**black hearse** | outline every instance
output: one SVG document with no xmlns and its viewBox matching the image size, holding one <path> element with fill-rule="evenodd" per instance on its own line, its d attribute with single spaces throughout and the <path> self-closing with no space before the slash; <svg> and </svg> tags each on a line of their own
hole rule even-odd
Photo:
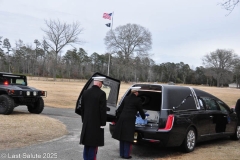
<svg viewBox="0 0 240 160">
<path fill-rule="evenodd" d="M 233 139 L 238 140 L 240 137 L 240 126 L 237 125 L 237 116 L 233 109 L 226 105 L 223 101 L 212 95 L 206 92 L 190 87 L 162 84 L 135 84 L 132 86 L 140 86 L 139 96 L 142 100 L 143 108 L 148 115 L 147 124 L 142 124 L 136 123 L 135 128 L 134 143 L 143 143 L 141 142 L 156 143 L 165 147 L 176 146 L 180 146 L 185 152 L 189 152 L 193 151 L 197 142 L 209 140 L 229 136 Z M 120 81 L 96 72 L 93 76 L 103 76 L 107 77 L 102 88 L 107 94 L 107 107 L 109 107 L 108 116 L 109 128 L 112 135 L 115 126 L 116 120 L 116 110 L 124 98 L 130 94 L 130 89 L 128 89 L 117 105 L 118 95 L 120 85 Z M 76 113 L 80 114 L 81 100 L 81 93 L 76 104 Z M 93 85 L 91 78 L 83 89 L 84 90 Z"/>
</svg>

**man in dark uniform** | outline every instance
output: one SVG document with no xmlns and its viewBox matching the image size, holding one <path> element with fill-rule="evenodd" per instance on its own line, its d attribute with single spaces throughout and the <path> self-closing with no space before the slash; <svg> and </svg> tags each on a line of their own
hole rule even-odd
<svg viewBox="0 0 240 160">
<path fill-rule="evenodd" d="M 238 99 L 236 103 L 235 110 L 236 113 L 238 118 L 238 124 L 240 124 L 240 99 Z"/>
<path fill-rule="evenodd" d="M 145 119 L 145 114 L 142 108 L 142 104 L 141 100 L 138 96 L 138 90 L 142 87 L 131 87 L 131 93 L 129 96 L 125 97 L 123 101 L 118 109 L 118 112 L 120 112 L 120 116 L 118 121 L 117 121 L 115 129 L 112 137 L 120 141 L 120 157 L 125 158 L 123 159 L 128 159 L 132 158 L 130 155 L 133 139 L 134 141 L 135 123 L 136 119 L 136 115 L 138 111 L 143 119 Z"/>
<path fill-rule="evenodd" d="M 103 128 L 106 124 L 107 115 L 106 112 L 106 93 L 100 89 L 102 86 L 103 81 L 106 77 L 93 77 L 94 81 L 94 85 L 83 93 L 81 103 L 81 112 L 82 122 L 83 122 L 80 140 L 80 144 L 83 144 L 84 146 L 83 156 L 84 160 L 96 160 L 97 150 L 98 150 L 98 146 L 104 146 L 104 130 Z"/>
</svg>

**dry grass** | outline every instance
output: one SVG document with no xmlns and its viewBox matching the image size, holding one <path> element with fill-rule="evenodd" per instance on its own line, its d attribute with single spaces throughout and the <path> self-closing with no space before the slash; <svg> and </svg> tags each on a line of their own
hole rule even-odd
<svg viewBox="0 0 240 160">
<path fill-rule="evenodd" d="M 32 78 L 28 80 L 29 86 L 33 86 L 39 89 L 46 90 L 48 95 L 47 96 L 44 100 L 46 106 L 48 106 L 60 108 L 75 108 L 76 102 L 81 91 L 86 82 L 86 80 L 74 80 L 68 81 L 70 80 L 60 80 L 54 81 L 50 79 L 46 80 L 47 79 L 40 79 L 40 80 Z M 189 87 L 197 88 L 210 93 L 221 99 L 231 107 L 235 106 L 237 99 L 240 98 L 240 89 L 232 88 L 207 87 L 205 86 L 191 86 Z M 128 83 L 121 83 L 119 94 L 119 99 L 122 97 L 125 92 L 132 84 Z"/>
<path fill-rule="evenodd" d="M 59 121 L 55 119 L 51 118 L 41 115 L 31 114 L 19 112 L 14 112 L 13 114 L 9 115 L 0 115 L 0 120 L 1 118 L 0 125 L 0 150 L 4 149 L 21 147 L 41 142 L 50 140 L 65 135 L 67 132 L 65 125 L 63 124 Z"/>
<path fill-rule="evenodd" d="M 37 80 L 32 78 L 28 80 L 28 85 L 39 89 L 46 90 L 47 92 L 47 96 L 44 100 L 45 106 L 55 107 L 60 108 L 75 108 L 76 102 L 81 91 L 86 82 L 86 80 L 76 80 L 72 81 L 64 80 L 57 80 L 57 81 L 41 79 L 42 80 Z M 119 95 L 119 99 L 120 99 L 131 84 L 122 84 L 120 90 Z"/>
<path fill-rule="evenodd" d="M 76 104 L 76 101 L 78 97 L 80 92 L 84 85 L 85 85 L 86 81 L 65 81 L 41 80 L 33 80 L 29 79 L 28 81 L 28 85 L 30 86 L 34 86 L 36 88 L 41 89 L 47 91 L 47 96 L 48 97 L 44 98 L 45 107 L 46 106 L 61 108 L 74 108 Z"/>
<path fill-rule="evenodd" d="M 25 146 L 43 141 L 49 140 L 54 138 L 59 137 L 67 133 L 66 128 L 62 123 L 54 119 L 45 116 L 32 114 L 26 114 L 22 113 L 14 112 L 15 113 L 7 116 L 3 115 L 0 115 L 0 131 L 0 150 L 8 148 Z M 75 108 L 76 101 L 82 89 L 86 82 L 86 80 L 60 80 L 54 81 L 50 79 L 32 78 L 28 79 L 29 85 L 35 87 L 39 89 L 46 90 L 48 95 L 44 98 L 45 106 L 55 107 L 60 108 Z M 197 148 L 193 153 L 189 154 L 176 153 L 176 154 L 167 156 L 163 159 L 167 160 L 192 160 L 190 159 L 200 160 L 204 159 L 213 160 L 238 159 L 237 156 L 240 156 L 238 149 L 240 146 L 240 141 L 228 141 L 225 143 L 220 144 L 220 146 L 216 145 L 211 145 L 207 147 L 202 146 Z M 191 87 L 200 89 L 208 92 L 223 100 L 225 102 L 231 107 L 234 107 L 237 99 L 240 98 L 240 89 L 230 88 L 223 88 L 200 86 L 191 86 Z M 132 84 L 128 84 L 122 83 L 120 89 L 119 96 L 119 100 L 125 92 Z M 31 125 L 34 123 L 36 125 Z M 216 152 L 218 153 L 216 156 Z"/>
</svg>

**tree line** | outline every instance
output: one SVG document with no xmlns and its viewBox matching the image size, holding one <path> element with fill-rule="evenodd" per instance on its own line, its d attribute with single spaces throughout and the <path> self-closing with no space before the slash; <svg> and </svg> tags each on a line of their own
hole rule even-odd
<svg viewBox="0 0 240 160">
<path fill-rule="evenodd" d="M 236 82 L 239 88 L 240 66 L 240 58 L 235 54 L 233 50 L 223 49 L 217 49 L 207 54 L 202 58 L 203 66 L 196 67 L 196 69 L 191 69 L 189 65 L 183 62 L 175 63 L 166 63 L 156 64 L 148 52 L 151 48 L 152 42 L 152 37 L 150 31 L 142 26 L 135 24 L 128 24 L 116 27 L 116 29 L 108 31 L 104 40 L 106 46 L 109 52 L 105 53 L 88 53 L 82 48 L 77 49 L 75 48 L 68 50 L 62 55 L 59 54 L 65 46 L 83 42 L 78 37 L 83 30 L 77 22 L 70 24 L 63 23 L 59 21 L 50 20 L 45 22 L 47 27 L 41 30 L 45 33 L 42 41 L 34 40 L 35 46 L 27 45 L 21 40 L 16 41 L 15 46 L 12 47 L 7 37 L 2 41 L 0 36 L 0 72 L 9 72 L 34 76 L 38 76 L 58 78 L 71 78 L 88 79 L 93 73 L 98 72 L 105 74 L 125 82 L 161 82 L 166 83 L 171 82 L 175 83 L 192 84 L 215 86 L 225 86 L 232 82 Z"/>
<path fill-rule="evenodd" d="M 203 58 L 206 67 L 200 66 L 195 69 L 196 70 L 191 69 L 189 65 L 183 62 L 177 63 L 169 63 L 171 62 L 156 64 L 150 57 L 130 57 L 126 63 L 122 53 L 118 52 L 115 56 L 108 53 L 103 54 L 99 54 L 95 52 L 88 56 L 88 53 L 82 48 L 69 50 L 62 56 L 58 55 L 57 58 L 58 63 L 55 66 L 55 53 L 52 51 L 45 50 L 39 47 L 34 49 L 30 46 L 21 46 L 22 42 L 20 39 L 16 44 L 17 47 L 12 48 L 12 54 L 8 54 L 7 52 L 0 52 L 0 72 L 10 72 L 32 76 L 53 77 L 55 72 L 57 78 L 71 78 L 88 79 L 94 72 L 99 72 L 107 75 L 109 70 L 109 75 L 126 82 L 162 82 L 166 83 L 170 82 L 188 84 L 201 84 L 213 86 L 222 86 L 234 82 L 238 83 L 240 74 L 240 66 L 239 59 L 234 56 L 230 57 L 225 54 L 233 51 L 219 49 L 207 55 Z M 223 59 L 216 60 L 217 56 L 218 57 Z M 221 56 L 220 54 L 227 56 L 225 57 Z M 109 57 L 110 59 L 110 66 L 109 63 Z M 219 61 L 219 64 L 215 63 Z"/>
</svg>

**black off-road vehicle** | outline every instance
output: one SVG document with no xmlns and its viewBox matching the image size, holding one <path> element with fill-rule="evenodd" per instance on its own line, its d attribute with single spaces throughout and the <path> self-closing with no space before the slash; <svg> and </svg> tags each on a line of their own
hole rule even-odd
<svg viewBox="0 0 240 160">
<path fill-rule="evenodd" d="M 39 90 L 35 88 L 27 86 L 27 77 L 23 75 L 19 75 L 10 73 L 0 72 L 0 114 L 2 114 L 7 115 L 12 113 L 14 108 L 20 105 L 26 105 L 30 113 L 40 114 L 43 111 L 44 107 L 44 102 L 42 97 L 46 97 L 46 91 Z"/>
</svg>

